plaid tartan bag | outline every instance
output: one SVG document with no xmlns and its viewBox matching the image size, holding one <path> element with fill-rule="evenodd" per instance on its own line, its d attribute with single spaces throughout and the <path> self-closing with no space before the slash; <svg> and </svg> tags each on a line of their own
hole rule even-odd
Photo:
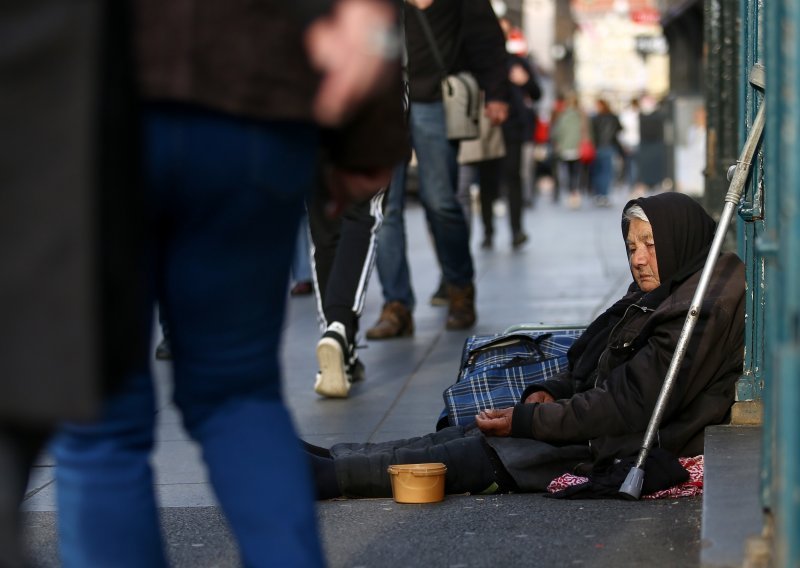
<svg viewBox="0 0 800 568">
<path fill-rule="evenodd" d="M 437 424 L 437 429 L 457 425 L 465 426 L 474 422 L 476 414 L 485 409 L 511 407 L 518 403 L 523 392 L 530 385 L 547 379 L 568 368 L 567 351 L 584 329 L 574 329 L 551 331 L 537 329 L 490 336 L 473 336 L 467 339 L 463 348 L 460 368 L 457 382 L 446 389 L 443 394 L 445 405 Z"/>
</svg>

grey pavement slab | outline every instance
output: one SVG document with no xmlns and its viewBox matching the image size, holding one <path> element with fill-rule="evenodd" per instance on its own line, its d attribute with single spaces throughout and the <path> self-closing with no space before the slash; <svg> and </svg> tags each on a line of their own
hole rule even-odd
<svg viewBox="0 0 800 568">
<path fill-rule="evenodd" d="M 762 441 L 762 428 L 749 426 L 716 426 L 705 429 L 705 459 L 701 565 L 708 568 L 741 567 L 745 558 L 745 546 L 748 538 L 761 535 L 763 527 L 763 515 L 760 500 L 760 464 Z"/>
<path fill-rule="evenodd" d="M 313 298 L 301 297 L 289 300 L 281 353 L 285 397 L 299 433 L 310 442 L 325 446 L 344 441 L 381 441 L 431 432 L 442 407 L 441 391 L 455 380 L 462 343 L 471 334 L 496 333 L 515 323 L 578 324 L 588 322 L 625 291 L 630 281 L 619 224 L 620 210 L 628 196 L 616 194 L 611 208 L 596 208 L 587 202 L 575 212 L 541 199 L 537 208 L 524 211 L 525 226 L 531 240 L 520 251 L 511 250 L 507 218 L 496 218 L 495 250 L 480 251 L 481 229 L 475 217 L 472 239 L 476 272 L 478 323 L 472 331 L 445 332 L 446 309 L 429 306 L 428 297 L 439 285 L 439 272 L 420 206 L 410 204 L 406 216 L 413 284 L 417 297 L 415 336 L 396 340 L 367 342 L 360 355 L 367 368 L 367 380 L 354 386 L 348 399 L 328 400 L 317 397 L 312 388 L 317 366 L 314 349 L 320 334 Z M 400 506 L 389 500 L 333 501 L 318 504 L 320 529 L 331 566 L 484 566 L 498 562 L 510 566 L 697 566 L 701 499 L 660 502 L 559 502 L 533 494 L 495 497 L 453 496 L 437 506 Z M 153 460 L 165 538 L 174 566 L 236 566 L 239 560 L 216 503 L 197 446 L 183 431 L 179 415 L 169 401 L 170 364 L 155 361 L 153 367 L 159 390 L 157 448 Z M 53 462 L 44 455 L 38 464 L 23 506 L 28 540 L 38 566 L 57 566 Z M 382 303 L 380 285 L 373 275 L 362 320 L 364 330 L 378 318 Z"/>
</svg>

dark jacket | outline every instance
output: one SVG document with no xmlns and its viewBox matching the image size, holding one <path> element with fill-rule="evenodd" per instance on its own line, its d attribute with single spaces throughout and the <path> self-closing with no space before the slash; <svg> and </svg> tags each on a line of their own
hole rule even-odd
<svg viewBox="0 0 800 568">
<path fill-rule="evenodd" d="M 282 14 L 282 2 L 272 1 L 227 0 L 223 2 L 192 0 L 165 2 L 157 0 L 136 0 L 138 68 L 140 82 L 144 97 L 195 103 L 241 115 L 270 119 L 311 120 L 311 102 L 318 83 L 318 75 L 310 68 L 302 42 L 303 19 L 297 14 Z"/>
<path fill-rule="evenodd" d="M 297 2 L 234 0 L 223 1 L 183 0 L 179 2 L 163 2 L 156 0 L 137 0 L 137 46 L 140 88 L 145 99 L 195 104 L 236 115 L 267 120 L 312 121 L 311 105 L 318 86 L 319 76 L 310 66 L 302 40 L 304 27 L 308 20 L 321 14 L 332 1 L 320 0 Z M 393 80 L 342 127 L 326 134 L 325 138 L 338 165 L 351 168 L 368 168 L 388 167 L 404 159 L 408 152 L 408 142 L 403 119 L 401 76 L 398 61 Z"/>
<path fill-rule="evenodd" d="M 524 85 L 510 84 L 509 114 L 507 119 L 502 126 L 505 141 L 518 141 L 523 142 L 532 140 L 535 117 L 533 102 L 538 100 L 542 94 L 534 71 L 527 58 L 509 54 L 506 61 L 507 72 L 515 65 L 521 65 L 529 75 L 529 81 Z"/>
<path fill-rule="evenodd" d="M 622 128 L 621 124 L 617 116 L 610 112 L 605 112 L 594 115 L 591 119 L 592 138 L 595 145 L 599 147 L 611 146 L 621 152 L 621 147 L 617 137 Z"/>
<path fill-rule="evenodd" d="M 127 2 L 32 2 L 14 0 L 0 21 L 0 34 L 19 49 L 6 49 L 0 71 L 0 123 L 4 124 L 0 145 L 0 256 L 4 272 L 0 282 L 0 309 L 4 323 L 0 349 L 0 419 L 44 428 L 64 419 L 87 419 L 96 411 L 104 391 L 129 370 L 135 361 L 147 361 L 150 306 L 145 304 L 143 270 L 144 202 L 137 176 L 138 120 L 130 51 L 130 21 Z"/>
<path fill-rule="evenodd" d="M 506 57 L 504 36 L 488 0 L 435 0 L 431 6 L 422 11 L 432 31 L 448 73 L 469 69 L 474 74 L 488 101 L 508 101 L 509 87 L 504 64 Z M 404 20 L 407 51 L 410 100 L 417 102 L 431 102 L 442 100 L 440 83 L 443 78 L 443 73 L 434 56 L 419 20 L 419 9 L 406 4 Z"/>
</svg>

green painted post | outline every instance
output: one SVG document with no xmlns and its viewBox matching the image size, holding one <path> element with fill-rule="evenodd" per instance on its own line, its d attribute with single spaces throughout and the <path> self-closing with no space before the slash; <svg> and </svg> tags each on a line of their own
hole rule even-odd
<svg viewBox="0 0 800 568">
<path fill-rule="evenodd" d="M 773 566 L 800 566 L 800 416 L 800 269 L 800 129 L 800 36 L 800 7 L 795 0 L 763 2 L 767 88 L 766 93 L 767 115 L 765 131 L 766 165 L 765 222 L 756 244 L 757 253 L 764 259 L 767 298 L 764 334 L 765 353 L 763 371 L 765 379 L 765 454 L 764 458 L 765 504 L 773 520 Z"/>
<path fill-rule="evenodd" d="M 772 479 L 775 557 L 775 566 L 800 566 L 800 478 L 798 463 L 800 456 L 800 335 L 800 300 L 797 287 L 800 282 L 800 221 L 797 214 L 800 203 L 800 140 L 800 77 L 797 67 L 800 63 L 800 8 L 795 0 L 782 0 L 767 7 L 769 33 L 774 33 L 779 38 L 769 44 L 769 60 L 780 80 L 769 101 L 776 109 L 774 123 L 775 185 L 779 188 L 776 202 L 769 212 L 777 221 L 767 234 L 777 245 L 777 257 L 768 263 L 767 282 L 775 281 L 774 304 L 768 312 L 768 340 L 771 344 L 776 378 L 774 402 L 775 437 Z"/>
<path fill-rule="evenodd" d="M 769 179 L 769 163 L 765 163 L 763 151 L 771 134 L 770 121 L 774 115 L 767 106 L 767 119 L 760 152 L 752 168 L 752 172 L 739 212 L 741 219 L 739 241 L 740 255 L 745 263 L 747 287 L 744 374 L 737 384 L 736 395 L 737 401 L 761 399 L 763 409 L 763 437 L 761 463 L 761 500 L 765 508 L 769 509 L 772 501 L 771 482 L 775 452 L 772 444 L 774 440 L 773 401 L 774 391 L 765 379 L 768 375 L 765 368 L 768 364 L 768 344 L 765 331 L 765 317 L 767 294 L 765 259 L 758 247 L 762 240 L 765 228 L 765 216 L 769 200 L 765 199 L 764 178 Z M 763 19 L 761 4 L 755 0 L 741 0 L 742 27 L 741 58 L 743 69 L 740 96 L 743 111 L 740 115 L 739 143 L 744 144 L 749 126 L 754 119 L 761 94 L 756 92 L 747 80 L 747 72 L 758 61 L 764 62 L 766 56 L 762 39 Z M 774 37 L 767 35 L 765 41 L 774 41 Z M 766 81 L 774 86 L 767 73 Z M 769 84 L 766 90 L 766 98 L 769 99 Z"/>
<path fill-rule="evenodd" d="M 775 447 L 778 457 L 772 477 L 774 500 L 772 511 L 774 525 L 772 566 L 783 567 L 800 567 L 800 478 L 800 463 L 798 463 L 798 450 L 800 446 L 800 420 L 797 415 L 800 404 L 800 386 L 798 382 L 800 366 L 800 346 L 796 344 L 788 345 L 776 351 L 776 386 L 780 393 L 779 407 L 776 411 L 776 425 L 777 437 L 775 441 Z M 799 242 L 800 235 L 795 235 L 795 243 Z"/>
</svg>

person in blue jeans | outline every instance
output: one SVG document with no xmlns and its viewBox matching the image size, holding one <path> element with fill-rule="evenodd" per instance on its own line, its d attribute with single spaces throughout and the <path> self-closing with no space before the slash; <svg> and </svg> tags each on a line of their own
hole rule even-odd
<svg viewBox="0 0 800 568">
<path fill-rule="evenodd" d="M 376 34 L 392 32 L 394 8 L 377 0 L 359 1 L 342 0 L 327 14 L 324 3 L 184 2 L 169 9 L 155 0 L 135 2 L 138 76 L 142 96 L 141 121 L 144 189 L 153 223 L 152 268 L 145 274 L 169 330 L 173 359 L 172 398 L 191 437 L 200 444 L 211 484 L 237 542 L 244 566 L 323 566 L 324 560 L 317 529 L 309 465 L 282 397 L 278 351 L 285 308 L 288 275 L 304 199 L 312 185 L 320 138 L 319 122 L 335 124 L 370 98 L 399 70 L 390 53 L 367 49 Z M 106 399 L 95 421 L 65 424 L 52 444 L 57 463 L 59 541 L 63 567 L 157 567 L 166 566 L 150 463 L 157 415 L 154 381 L 145 358 Z M 315 61 L 321 48 L 332 68 L 320 65 L 321 81 L 312 71 L 308 57 Z M 364 37 L 354 37 L 341 22 L 362 18 Z M 339 102 L 326 81 L 347 70 L 350 64 L 356 75 L 338 76 Z M 387 128 L 386 121 L 365 129 L 373 136 Z M 389 149 L 388 163 L 398 160 L 403 152 Z M 304 23 L 312 20 L 324 22 L 322 28 L 313 23 L 304 34 Z M 346 78 L 360 77 L 360 84 L 347 83 Z"/>
<path fill-rule="evenodd" d="M 596 147 L 596 156 L 591 168 L 592 186 L 595 192 L 595 204 L 604 208 L 610 205 L 608 196 L 614 176 L 614 154 L 623 154 L 617 135 L 623 130 L 618 117 L 612 112 L 608 102 L 602 98 L 597 100 L 597 112 L 591 119 L 592 136 Z"/>
<path fill-rule="evenodd" d="M 504 65 L 506 56 L 504 36 L 488 0 L 413 0 L 404 5 L 404 28 L 408 60 L 409 104 L 409 129 L 418 164 L 419 180 L 419 196 L 425 211 L 449 300 L 446 329 L 460 330 L 472 327 L 476 321 L 474 275 L 467 223 L 457 198 L 458 178 L 458 141 L 448 140 L 440 81 L 445 74 L 456 70 L 467 69 L 473 72 L 486 95 L 485 113 L 493 124 L 501 124 L 508 115 L 508 83 Z M 379 320 L 366 334 L 368 339 L 383 339 L 412 335 L 414 327 L 412 315 L 415 302 L 407 260 L 404 219 L 406 163 L 395 169 L 388 193 L 383 225 L 379 235 L 376 264 L 385 302 Z M 445 72 L 437 62 L 436 52 L 449 67 Z"/>
<path fill-rule="evenodd" d="M 192 437 L 200 443 L 211 481 L 248 565 L 257 565 L 261 559 L 310 565 L 322 564 L 304 457 L 298 450 L 290 417 L 281 398 L 277 356 L 292 246 L 275 246 L 297 231 L 304 193 L 312 177 L 298 173 L 313 170 L 316 130 L 298 123 L 252 125 L 246 120 L 203 109 L 167 104 L 148 107 L 144 114 L 145 178 L 157 215 L 158 232 L 154 286 L 169 329 L 173 356 L 174 400 Z M 123 565 L 164 566 L 149 459 L 157 416 L 153 380 L 145 365 L 107 400 L 98 423 L 66 425 L 55 442 L 60 533 L 64 566 Z M 259 450 L 267 442 L 281 456 L 279 468 Z M 285 512 L 278 517 L 264 513 L 271 508 Z M 289 163 L 309 168 L 296 170 L 281 166 Z M 105 536 L 88 546 L 92 533 Z M 254 502 L 265 509 L 259 514 Z"/>
</svg>

